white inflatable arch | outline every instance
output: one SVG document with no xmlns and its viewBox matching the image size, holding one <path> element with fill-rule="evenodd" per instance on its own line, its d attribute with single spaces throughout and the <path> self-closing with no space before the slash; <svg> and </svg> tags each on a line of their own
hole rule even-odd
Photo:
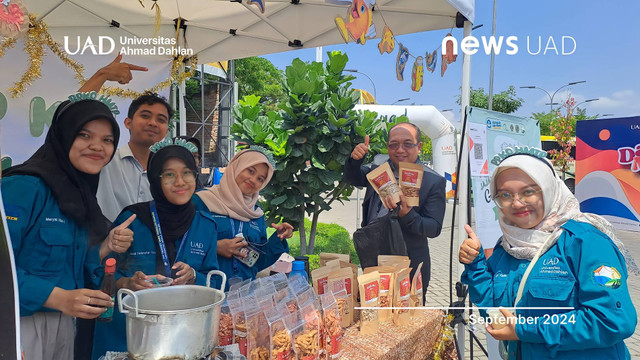
<svg viewBox="0 0 640 360">
<path fill-rule="evenodd" d="M 433 163 L 434 171 L 443 176 L 447 179 L 447 199 L 453 195 L 453 190 L 452 181 L 455 181 L 456 175 L 455 173 L 457 160 L 455 142 L 455 128 L 434 106 L 426 105 L 411 106 L 393 105 L 356 105 L 355 110 L 367 110 L 376 112 L 380 116 L 397 116 L 404 115 L 408 117 L 409 121 L 417 126 L 427 136 L 432 139 Z"/>
</svg>

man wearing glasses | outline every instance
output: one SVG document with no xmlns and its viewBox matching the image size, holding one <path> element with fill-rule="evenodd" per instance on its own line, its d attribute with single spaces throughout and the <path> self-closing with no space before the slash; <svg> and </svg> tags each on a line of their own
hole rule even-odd
<svg viewBox="0 0 640 360">
<path fill-rule="evenodd" d="M 426 293 L 430 277 L 430 261 L 428 239 L 436 237 L 441 233 L 446 203 L 445 190 L 446 180 L 425 165 L 419 196 L 419 207 L 408 206 L 404 194 L 400 196 L 401 201 L 397 204 L 392 201 L 390 197 L 382 200 L 367 180 L 366 175 L 378 166 L 372 165 L 364 166 L 363 162 L 369 148 L 369 138 L 367 134 L 365 142 L 357 145 L 346 162 L 344 170 L 344 179 L 353 186 L 366 187 L 366 194 L 362 205 L 363 209 L 363 227 L 375 220 L 388 214 L 390 209 L 399 208 L 398 216 L 400 225 L 411 263 L 411 267 L 415 270 L 420 262 L 424 262 L 422 268 L 422 275 L 423 287 Z M 387 147 L 389 157 L 388 161 L 397 179 L 400 162 L 420 163 L 418 157 L 422 146 L 420 130 L 412 123 L 400 123 L 390 129 Z"/>
</svg>

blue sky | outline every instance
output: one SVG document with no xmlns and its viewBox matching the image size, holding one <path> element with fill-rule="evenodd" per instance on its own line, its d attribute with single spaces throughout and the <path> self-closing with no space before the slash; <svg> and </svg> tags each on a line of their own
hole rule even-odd
<svg viewBox="0 0 640 360">
<path fill-rule="evenodd" d="M 498 0 L 496 36 L 517 36 L 519 51 L 514 55 L 506 55 L 503 50 L 495 59 L 494 92 L 499 92 L 514 84 L 518 96 L 524 99 L 524 105 L 514 114 L 527 117 L 533 112 L 549 110 L 549 97 L 542 91 L 535 89 L 519 89 L 520 86 L 534 85 L 552 92 L 570 82 L 585 80 L 585 83 L 565 88 L 554 97 L 554 103 L 565 99 L 569 90 L 578 102 L 594 98 L 601 99 L 583 105 L 589 114 L 612 114 L 616 117 L 640 115 L 640 27 L 637 23 L 637 15 L 640 11 L 640 1 L 617 2 L 564 0 L 514 1 Z M 440 109 L 454 109 L 456 120 L 459 116 L 459 107 L 455 102 L 460 87 L 462 75 L 462 57 L 450 65 L 443 78 L 439 75 L 440 61 L 439 57 L 436 73 L 425 72 L 423 89 L 419 92 L 412 92 L 410 76 L 413 59 L 406 65 L 404 82 L 397 81 L 395 74 L 395 63 L 398 46 L 392 54 L 380 55 L 377 46 L 379 39 L 368 40 L 365 45 L 350 44 L 325 47 L 323 51 L 339 50 L 347 53 L 349 60 L 347 67 L 368 74 L 376 85 L 378 104 L 390 104 L 399 99 L 412 98 L 400 104 L 433 105 Z M 422 55 L 439 47 L 448 29 L 428 32 L 397 36 L 397 40 L 407 47 L 412 54 Z M 561 52 L 560 43 L 564 35 L 575 39 L 576 47 L 574 54 L 563 56 L 550 51 L 546 54 L 530 55 L 527 50 L 527 35 L 532 39 L 531 51 L 537 50 L 538 37 L 542 38 L 543 47 L 551 35 Z M 489 82 L 490 56 L 480 50 L 471 60 L 471 87 L 476 88 L 483 87 L 488 92 Z M 476 0 L 476 19 L 474 25 L 484 24 L 471 35 L 478 37 L 491 35 L 493 1 Z M 315 49 L 306 49 L 264 56 L 283 70 L 296 56 L 305 61 L 315 61 Z M 361 74 L 352 74 L 357 76 L 353 86 L 373 92 L 371 81 Z M 462 29 L 454 29 L 453 34 L 458 40 L 462 40 Z M 569 41 L 567 51 L 571 51 L 572 45 Z"/>
</svg>

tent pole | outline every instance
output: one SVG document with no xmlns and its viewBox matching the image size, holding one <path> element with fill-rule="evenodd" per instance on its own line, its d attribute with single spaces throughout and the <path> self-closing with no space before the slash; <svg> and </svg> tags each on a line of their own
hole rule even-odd
<svg viewBox="0 0 640 360">
<path fill-rule="evenodd" d="M 179 135 L 183 136 L 186 135 L 187 127 L 186 123 L 187 123 L 186 115 L 185 98 L 185 79 L 179 83 L 178 105 L 180 122 L 179 131 Z M 183 63 L 183 67 L 182 71 L 185 71 Z"/>
<path fill-rule="evenodd" d="M 458 232 L 458 243 L 455 249 L 455 254 L 457 254 L 460 244 L 465 240 L 467 236 L 464 225 L 468 223 L 466 207 L 468 203 L 467 195 L 468 181 L 468 142 L 466 129 L 461 129 L 462 133 L 459 150 L 462 153 L 460 157 L 461 161 L 460 172 L 457 177 L 457 184 L 456 191 L 458 194 L 460 209 L 458 216 L 457 228 Z M 470 99 L 470 84 L 471 62 L 471 56 L 463 52 L 462 78 L 461 95 L 461 111 L 460 118 L 464 119 Z M 463 354 L 461 354 L 464 359 L 465 339 L 465 325 L 461 323 L 457 325 L 457 332 L 458 350 Z M 472 23 L 465 20 L 464 25 L 463 37 L 470 36 L 472 31 Z M 463 265 L 459 263 L 457 278 L 459 279 L 464 269 Z M 454 259 L 459 258 L 454 255 Z M 466 122 L 462 122 L 466 126 Z"/>
</svg>

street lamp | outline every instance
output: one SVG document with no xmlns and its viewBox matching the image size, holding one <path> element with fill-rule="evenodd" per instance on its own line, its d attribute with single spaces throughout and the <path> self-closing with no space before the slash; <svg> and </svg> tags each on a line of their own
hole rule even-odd
<svg viewBox="0 0 640 360">
<path fill-rule="evenodd" d="M 613 116 L 616 115 L 612 113 L 609 113 L 601 115 L 603 117 Z"/>
<path fill-rule="evenodd" d="M 391 105 L 393 105 L 397 103 L 405 101 L 410 100 L 410 98 L 401 98 L 403 99 L 399 99 L 393 102 Z"/>
<path fill-rule="evenodd" d="M 573 107 L 577 109 L 579 105 L 582 105 L 580 104 L 596 101 L 600 99 L 598 98 L 592 98 L 594 99 L 589 99 L 581 102 L 575 105 L 575 106 Z"/>
<path fill-rule="evenodd" d="M 375 84 L 371 78 L 366 74 L 355 69 L 344 69 L 343 71 L 354 73 L 358 73 L 364 75 L 370 80 L 373 87 L 373 92 L 374 100 L 376 100 L 377 102 L 376 89 Z"/>
<path fill-rule="evenodd" d="M 553 105 L 554 105 L 553 99 L 559 90 L 568 86 L 574 85 L 582 83 L 584 83 L 587 81 L 579 81 L 575 82 L 571 82 L 562 86 L 556 90 L 553 94 L 554 95 L 551 94 L 546 90 L 542 88 L 535 86 L 522 86 L 519 88 L 526 89 L 537 89 L 541 90 L 547 94 L 549 96 L 550 100 L 550 109 L 552 113 L 553 109 Z"/>
</svg>

